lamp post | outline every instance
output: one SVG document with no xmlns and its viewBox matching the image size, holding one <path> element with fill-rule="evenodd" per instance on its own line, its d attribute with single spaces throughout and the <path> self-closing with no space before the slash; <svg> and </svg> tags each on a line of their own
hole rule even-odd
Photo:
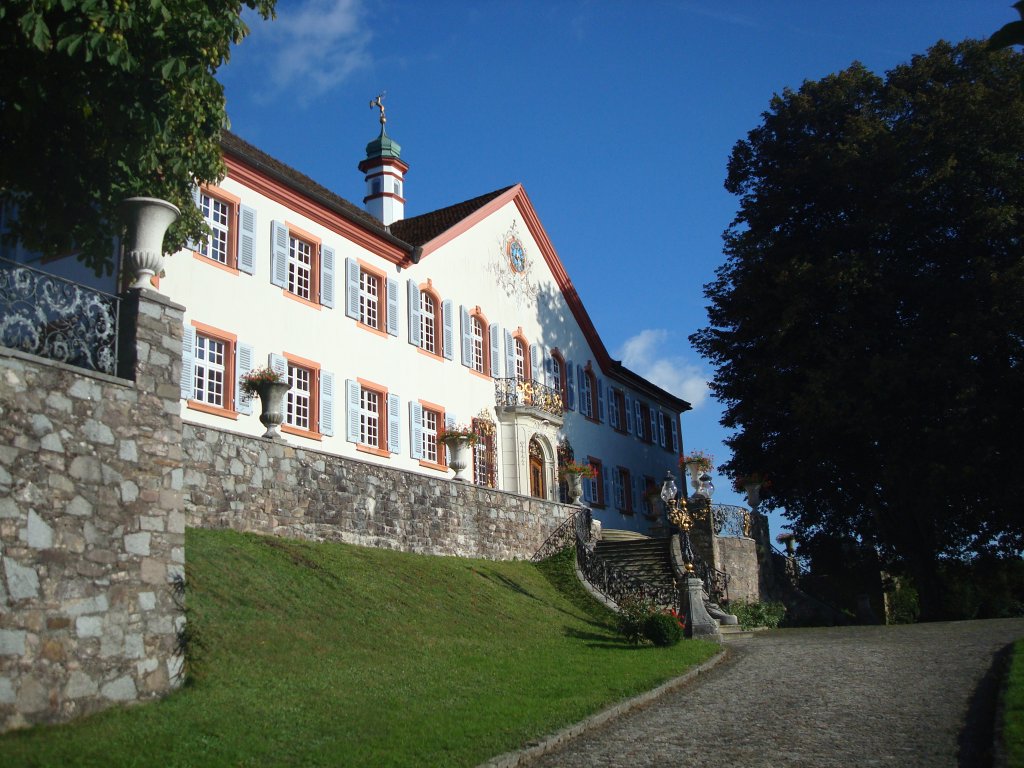
<svg viewBox="0 0 1024 768">
<path fill-rule="evenodd" d="M 669 520 L 680 529 L 681 552 L 686 574 L 680 596 L 686 621 L 686 633 L 688 637 L 719 637 L 718 623 L 708 614 L 703 597 L 704 581 L 694 573 L 695 557 L 690 539 L 689 531 L 694 521 L 694 516 L 690 511 L 685 497 L 677 499 L 678 491 L 673 474 L 669 470 L 663 482 L 660 496 L 665 504 Z"/>
</svg>

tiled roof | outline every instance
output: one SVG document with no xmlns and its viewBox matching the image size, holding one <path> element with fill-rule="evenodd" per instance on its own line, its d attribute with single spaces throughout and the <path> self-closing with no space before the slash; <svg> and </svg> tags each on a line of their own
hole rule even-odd
<svg viewBox="0 0 1024 768">
<path fill-rule="evenodd" d="M 229 132 L 222 132 L 221 147 L 227 153 L 239 156 L 255 167 L 275 177 L 295 189 L 300 191 L 354 222 L 387 238 L 390 234 L 379 220 L 361 208 L 339 196 L 298 171 L 288 166 Z"/>
<path fill-rule="evenodd" d="M 416 246 L 423 245 L 449 229 L 486 204 L 510 189 L 510 186 L 435 211 L 397 221 L 390 225 L 390 233 L 407 243 Z"/>
</svg>

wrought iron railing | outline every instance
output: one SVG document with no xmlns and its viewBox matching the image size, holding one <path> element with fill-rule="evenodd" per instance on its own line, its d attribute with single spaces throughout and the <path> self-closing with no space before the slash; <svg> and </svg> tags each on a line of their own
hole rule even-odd
<svg viewBox="0 0 1024 768">
<path fill-rule="evenodd" d="M 113 375 L 117 374 L 118 298 L 65 279 L 5 260 L 0 259 L 0 344 L 71 365 Z"/>
<path fill-rule="evenodd" d="M 567 547 L 576 544 L 578 540 L 587 543 L 590 537 L 591 515 L 591 510 L 587 508 L 579 508 L 571 513 L 548 537 L 531 558 L 531 562 L 539 562 L 558 553 Z"/>
<path fill-rule="evenodd" d="M 711 510 L 713 529 L 716 536 L 723 537 L 751 537 L 751 517 L 749 511 L 739 506 L 720 504 L 712 504 Z"/>
<path fill-rule="evenodd" d="M 564 412 L 564 406 L 560 392 L 553 388 L 539 382 L 517 378 L 495 379 L 495 389 L 496 405 L 500 407 L 530 406 L 558 417 L 562 416 Z"/>
<path fill-rule="evenodd" d="M 589 584 L 619 605 L 624 598 L 638 596 L 646 599 L 661 607 L 679 609 L 679 595 L 677 587 L 664 584 L 652 583 L 639 580 L 630 575 L 626 570 L 600 557 L 595 550 L 577 543 L 577 561 L 581 571 Z"/>
</svg>

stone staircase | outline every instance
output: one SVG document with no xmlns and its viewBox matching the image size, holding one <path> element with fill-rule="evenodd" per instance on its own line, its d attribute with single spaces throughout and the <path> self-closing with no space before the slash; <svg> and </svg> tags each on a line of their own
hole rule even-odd
<svg viewBox="0 0 1024 768">
<path fill-rule="evenodd" d="M 670 539 L 649 537 L 635 532 L 604 528 L 596 548 L 596 554 L 603 560 L 620 568 L 637 581 L 664 587 L 667 593 L 674 593 L 676 581 L 670 547 Z M 751 633 L 723 620 L 719 622 L 721 636 L 733 639 L 752 636 Z M 664 608 L 675 608 L 675 605 L 665 605 Z M 731 622 L 735 621 L 735 617 L 730 617 Z"/>
<path fill-rule="evenodd" d="M 665 587 L 668 592 L 673 590 L 674 579 L 668 539 L 652 538 L 633 532 L 609 529 L 605 529 L 595 551 L 600 558 L 624 571 L 637 581 Z M 662 606 L 668 608 L 675 606 Z"/>
</svg>

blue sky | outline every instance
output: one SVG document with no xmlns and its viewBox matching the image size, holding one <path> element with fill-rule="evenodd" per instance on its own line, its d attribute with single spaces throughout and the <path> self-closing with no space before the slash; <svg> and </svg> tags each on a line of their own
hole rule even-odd
<svg viewBox="0 0 1024 768">
<path fill-rule="evenodd" d="M 363 199 L 363 179 L 356 167 L 379 127 L 368 101 L 385 90 L 389 131 L 411 167 L 406 177 L 407 215 L 416 215 L 518 182 L 523 184 L 611 354 L 695 406 L 682 420 L 686 450 L 702 449 L 727 460 L 718 406 L 705 389 L 713 371 L 690 348 L 686 336 L 706 323 L 703 289 L 722 260 L 721 235 L 736 212 L 736 200 L 722 188 L 732 145 L 757 125 L 773 94 L 845 68 L 856 59 L 880 74 L 938 41 L 987 36 L 1017 16 L 1007 0 L 856 0 L 712 0 L 471 2 L 339 0 L 279 0 L 277 21 L 250 20 L 252 32 L 221 71 L 234 132 L 355 203 Z M 718 475 L 716 501 L 743 503 Z M 773 534 L 785 524 L 773 514 Z"/>
</svg>

